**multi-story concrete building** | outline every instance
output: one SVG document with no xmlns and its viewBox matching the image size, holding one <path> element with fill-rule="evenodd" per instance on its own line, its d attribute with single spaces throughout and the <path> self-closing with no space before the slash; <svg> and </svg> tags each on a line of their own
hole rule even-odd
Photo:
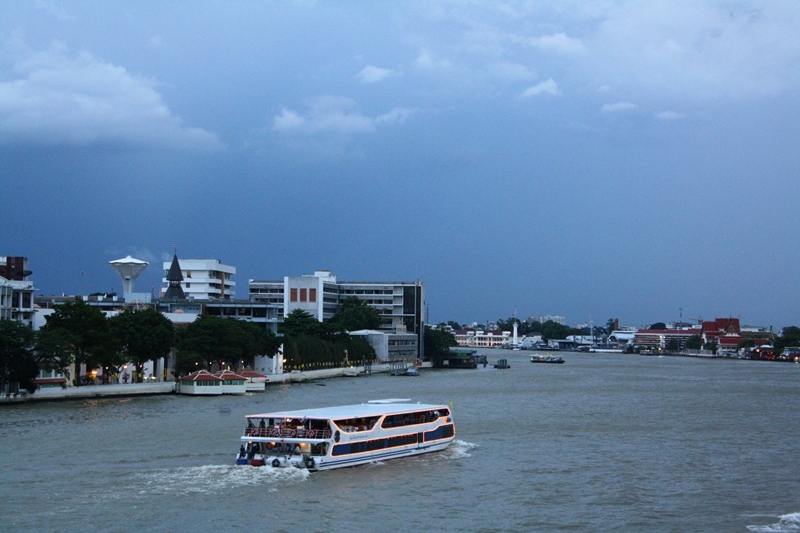
<svg viewBox="0 0 800 533">
<path fill-rule="evenodd" d="M 398 333 L 407 332 L 419 335 L 424 325 L 424 285 L 421 281 L 404 282 L 338 281 L 335 275 L 326 270 L 320 270 L 311 275 L 287 276 L 281 281 L 249 280 L 250 301 L 283 304 L 283 317 L 297 309 L 301 309 L 309 313 L 320 321 L 328 321 L 333 317 L 347 298 L 353 296 L 358 298 L 379 311 L 384 321 L 379 330 Z"/>
<path fill-rule="evenodd" d="M 412 362 L 419 357 L 418 344 L 418 336 L 412 333 L 388 333 L 384 331 L 370 330 L 349 331 L 350 335 L 363 337 L 375 350 L 378 361 L 383 362 L 397 361 Z"/>
<path fill-rule="evenodd" d="M 202 300 L 211 300 L 215 299 L 228 300 L 235 300 L 235 282 L 231 280 L 236 271 L 235 267 L 223 264 L 218 259 L 177 259 L 183 278 L 180 284 L 187 299 Z M 163 262 L 164 276 L 162 280 L 162 294 L 168 289 L 169 285 L 168 275 L 172 262 Z"/>
<path fill-rule="evenodd" d="M 538 315 L 538 322 L 542 324 L 546 322 L 551 321 L 557 324 L 564 325 L 566 324 L 565 316 L 557 315 Z"/>
<path fill-rule="evenodd" d="M 482 330 L 469 328 L 471 329 L 454 330 L 454 335 L 459 346 L 468 347 L 502 347 L 508 344 L 511 338 L 511 332 L 499 330 Z"/>
<path fill-rule="evenodd" d="M 676 341 L 678 351 L 682 350 L 686 347 L 686 343 L 689 338 L 700 333 L 695 329 L 686 329 L 674 330 L 676 329 L 664 330 L 640 329 L 635 332 L 633 342 L 634 346 L 646 349 L 655 350 L 664 350 L 672 340 Z"/>
<path fill-rule="evenodd" d="M 32 281 L 27 280 L 31 273 L 28 269 L 28 257 L 14 257 L 0 256 L 0 319 L 14 320 L 25 324 L 29 327 L 33 327 L 34 317 L 36 312 L 34 304 L 34 294 L 36 290 Z"/>
</svg>

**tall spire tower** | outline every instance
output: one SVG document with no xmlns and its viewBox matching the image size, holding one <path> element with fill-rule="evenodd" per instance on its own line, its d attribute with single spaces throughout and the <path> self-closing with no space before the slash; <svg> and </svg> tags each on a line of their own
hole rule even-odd
<svg viewBox="0 0 800 533">
<path fill-rule="evenodd" d="M 170 268 L 167 274 L 168 287 L 163 299 L 185 299 L 185 295 L 180 283 L 184 280 L 177 256 L 177 252 L 175 252 Z"/>
</svg>

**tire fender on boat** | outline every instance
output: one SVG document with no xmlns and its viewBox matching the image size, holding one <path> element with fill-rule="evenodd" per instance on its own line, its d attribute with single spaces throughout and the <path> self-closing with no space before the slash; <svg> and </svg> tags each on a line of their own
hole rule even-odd
<svg viewBox="0 0 800 533">
<path fill-rule="evenodd" d="M 274 459 L 273 460 L 271 463 L 272 467 L 276 467 L 276 468 L 280 466 L 280 462 L 278 458 Z"/>
<path fill-rule="evenodd" d="M 307 469 L 311 469 L 315 467 L 315 462 L 314 458 L 310 457 L 306 457 L 304 461 Z"/>
</svg>

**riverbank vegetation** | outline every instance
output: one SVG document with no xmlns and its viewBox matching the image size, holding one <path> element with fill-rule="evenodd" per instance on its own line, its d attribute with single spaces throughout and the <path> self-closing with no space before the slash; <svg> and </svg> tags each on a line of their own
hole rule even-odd
<svg viewBox="0 0 800 533">
<path fill-rule="evenodd" d="M 283 335 L 284 357 L 284 365 L 287 370 L 324 368 L 333 365 L 348 365 L 352 363 L 364 364 L 373 362 L 376 358 L 376 351 L 363 337 L 347 333 L 353 331 L 378 329 L 383 321 L 377 310 L 355 296 L 345 300 L 337 314 L 328 322 L 320 322 L 308 312 L 298 309 L 290 313 L 279 326 L 279 332 Z"/>
</svg>

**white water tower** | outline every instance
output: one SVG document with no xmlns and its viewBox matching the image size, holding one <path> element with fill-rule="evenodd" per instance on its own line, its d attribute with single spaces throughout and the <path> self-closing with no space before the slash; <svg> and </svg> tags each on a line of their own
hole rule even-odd
<svg viewBox="0 0 800 533">
<path fill-rule="evenodd" d="M 123 296 L 126 301 L 137 298 L 144 301 L 149 301 L 148 292 L 141 295 L 134 293 L 134 283 L 136 279 L 149 264 L 148 262 L 136 259 L 130 256 L 109 262 L 110 265 L 123 280 Z"/>
</svg>

